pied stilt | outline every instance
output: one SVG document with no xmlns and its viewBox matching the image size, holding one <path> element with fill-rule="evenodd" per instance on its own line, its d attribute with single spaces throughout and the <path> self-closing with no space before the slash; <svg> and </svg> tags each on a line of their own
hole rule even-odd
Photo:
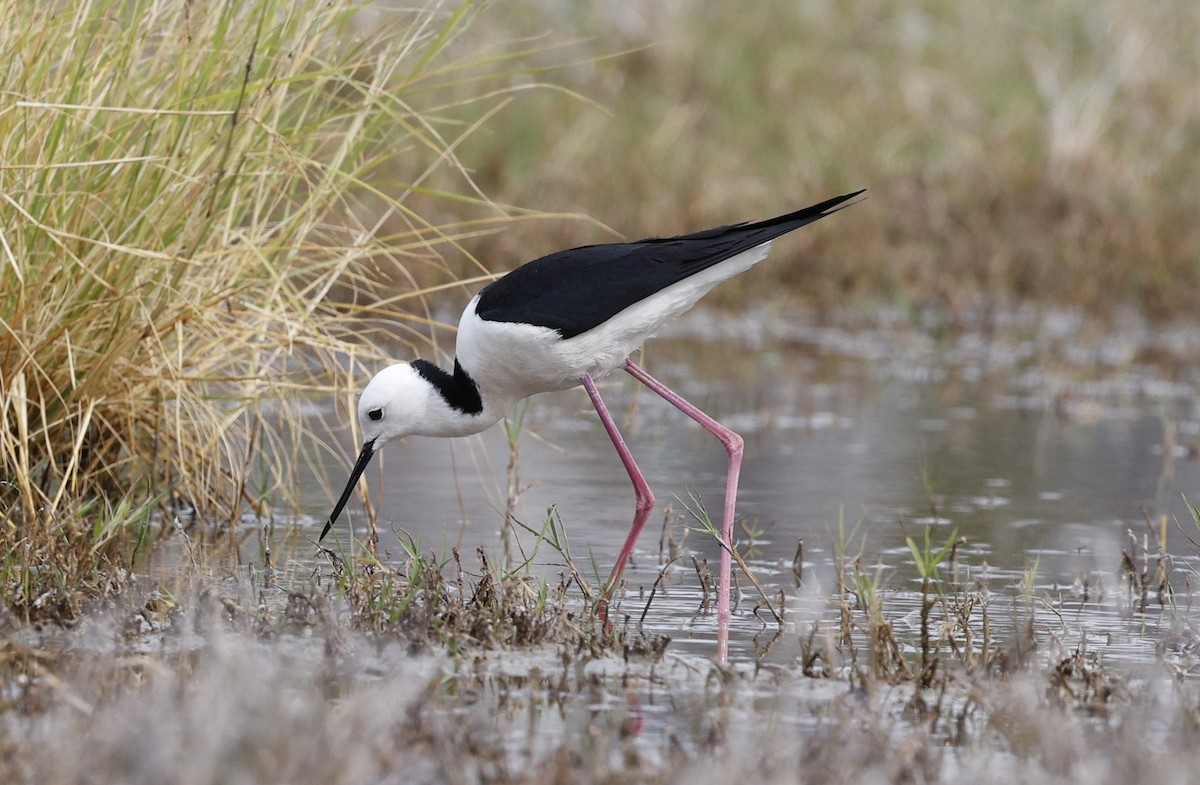
<svg viewBox="0 0 1200 785">
<path fill-rule="evenodd" d="M 741 437 L 695 407 L 630 360 L 629 356 L 666 321 L 687 311 L 714 286 L 746 270 L 766 257 L 772 240 L 844 208 L 860 191 L 765 221 L 727 226 L 677 237 L 588 246 L 558 252 L 523 265 L 484 288 L 468 304 L 459 323 L 454 367 L 450 373 L 422 359 L 383 368 L 363 390 L 357 406 L 364 442 L 346 486 L 322 532 L 323 541 L 373 455 L 390 441 L 411 435 L 453 437 L 477 434 L 501 419 L 517 401 L 534 394 L 584 386 L 633 483 L 636 499 L 633 523 L 604 590 L 608 600 L 654 504 L 654 497 L 599 393 L 593 380 L 620 367 L 720 439 L 728 454 L 718 595 L 718 662 L 727 658 L 734 514 L 743 445 Z"/>
</svg>

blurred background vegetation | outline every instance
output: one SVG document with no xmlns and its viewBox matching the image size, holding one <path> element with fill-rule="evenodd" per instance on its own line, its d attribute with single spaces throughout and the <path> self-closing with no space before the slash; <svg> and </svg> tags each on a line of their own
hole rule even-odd
<svg viewBox="0 0 1200 785">
<path fill-rule="evenodd" d="M 788 242 L 792 263 L 778 262 L 740 282 L 758 293 L 782 291 L 815 306 L 867 309 L 881 300 L 912 309 L 936 308 L 965 318 L 995 306 L 1030 300 L 1082 307 L 1104 316 L 1117 306 L 1131 306 L 1154 320 L 1185 315 L 1198 305 L 1200 162 L 1194 152 L 1200 142 L 1200 16 L 1185 2 L 1137 4 L 1121 0 L 1002 3 L 911 0 L 883 5 L 814 0 L 742 4 L 666 2 L 558 3 L 531 0 L 495 4 L 458 40 L 462 52 L 527 52 L 513 61 L 512 87 L 544 83 L 555 88 L 520 92 L 456 150 L 480 189 L 497 202 L 587 215 L 629 237 L 671 233 L 779 213 L 853 188 L 868 188 L 868 203 Z M 557 220 L 526 224 L 466 246 L 494 270 L 561 247 L 610 238 L 604 231 Z M 730 303 L 744 294 L 734 286 L 716 294 Z"/>
</svg>

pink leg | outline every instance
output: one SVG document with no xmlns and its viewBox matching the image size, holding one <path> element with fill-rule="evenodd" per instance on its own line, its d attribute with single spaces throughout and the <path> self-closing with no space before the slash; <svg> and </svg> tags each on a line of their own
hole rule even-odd
<svg viewBox="0 0 1200 785">
<path fill-rule="evenodd" d="M 618 556 L 604 591 L 600 606 L 601 618 L 606 620 L 608 602 L 620 578 L 621 574 L 639 535 L 655 503 L 654 496 L 601 397 L 590 375 L 584 375 L 583 385 L 620 457 L 633 484 L 636 497 L 635 515 L 630 532 Z"/>
<path fill-rule="evenodd" d="M 728 455 L 728 468 L 722 528 L 722 546 L 719 581 L 717 618 L 718 622 L 717 661 L 723 663 L 727 661 L 730 614 L 731 571 L 734 515 L 744 441 L 740 435 L 721 424 L 660 382 L 630 360 L 625 361 L 625 370 L 656 393 L 715 435 L 725 447 Z"/>
</svg>

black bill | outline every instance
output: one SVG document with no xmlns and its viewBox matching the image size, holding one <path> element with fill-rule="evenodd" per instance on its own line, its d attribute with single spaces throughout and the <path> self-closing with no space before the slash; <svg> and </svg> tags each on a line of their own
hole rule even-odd
<svg viewBox="0 0 1200 785">
<path fill-rule="evenodd" d="M 360 477 L 373 457 L 375 439 L 365 443 L 352 470 L 347 484 L 335 506 L 318 539 L 320 543 L 330 530 L 334 522 L 344 507 L 352 493 Z"/>
</svg>

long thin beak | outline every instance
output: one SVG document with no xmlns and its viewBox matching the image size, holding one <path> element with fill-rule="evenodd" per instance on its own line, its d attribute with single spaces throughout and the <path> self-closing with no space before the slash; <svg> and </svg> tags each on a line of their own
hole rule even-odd
<svg viewBox="0 0 1200 785">
<path fill-rule="evenodd" d="M 374 454 L 375 439 L 364 444 L 350 475 L 349 480 L 322 531 L 317 542 L 321 542 L 330 530 L 334 522 L 344 507 L 352 493 L 357 482 L 369 463 Z"/>
</svg>

